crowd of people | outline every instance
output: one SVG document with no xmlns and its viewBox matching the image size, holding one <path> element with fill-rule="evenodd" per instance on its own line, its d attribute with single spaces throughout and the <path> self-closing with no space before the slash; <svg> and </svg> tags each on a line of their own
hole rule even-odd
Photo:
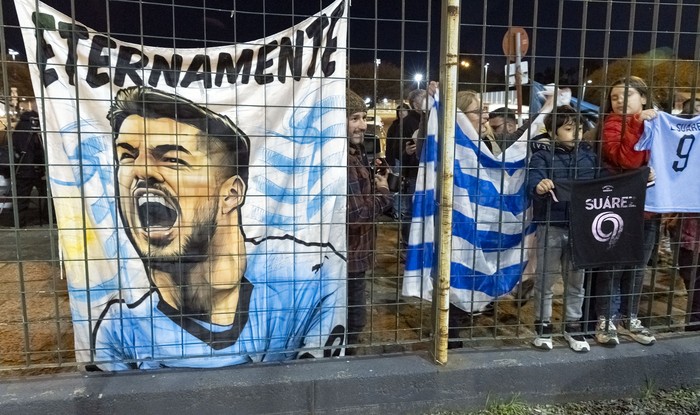
<svg viewBox="0 0 700 415">
<path fill-rule="evenodd" d="M 564 338 L 573 351 L 582 352 L 590 351 L 589 333 L 597 344 L 612 346 L 619 344 L 618 333 L 644 345 L 655 344 L 655 334 L 643 324 L 639 311 L 646 266 L 618 266 L 590 270 L 576 269 L 571 262 L 572 244 L 569 233 L 569 202 L 557 200 L 553 192 L 560 180 L 586 180 L 610 176 L 649 165 L 650 151 L 634 149 L 644 132 L 645 121 L 654 119 L 660 110 L 653 100 L 650 89 L 642 78 L 630 76 L 611 83 L 598 125 L 585 131 L 580 112 L 567 104 L 562 106 L 550 97 L 541 110 L 549 113 L 544 120 L 545 131 L 529 138 L 531 150 L 528 166 L 527 195 L 533 207 L 533 223 L 536 227 L 536 254 L 530 257 L 536 264 L 534 283 L 534 346 L 546 350 L 553 349 L 552 335 L 561 326 Z M 348 208 L 350 264 L 356 263 L 352 257 L 359 246 L 373 251 L 374 243 L 371 221 L 393 209 L 400 224 L 400 261 L 407 246 L 412 215 L 411 210 L 426 123 L 428 97 L 434 92 L 436 84 L 431 83 L 432 90 L 414 90 L 396 109 L 396 118 L 388 129 L 386 149 L 387 167 L 402 175 L 403 184 L 399 192 L 391 194 L 383 174 L 375 174 L 377 166 L 370 166 L 362 156 L 361 133 L 366 107 L 352 91 L 348 91 L 348 134 L 349 140 L 348 169 Z M 661 224 L 679 245 L 677 265 L 688 292 L 689 316 L 686 331 L 700 330 L 700 214 L 663 214 L 644 212 L 644 264 L 648 264 L 658 242 Z M 529 120 L 520 126 L 513 111 L 503 107 L 489 113 L 476 91 L 459 91 L 456 98 L 457 109 L 463 112 L 481 138 L 481 146 L 496 157 L 529 131 Z M 349 267 L 348 307 L 361 313 L 364 293 L 364 274 L 373 264 L 364 260 L 361 267 Z M 451 304 L 450 313 L 449 348 L 460 347 L 459 331 L 469 313 Z M 552 319 L 553 287 L 560 277 L 564 287 L 562 321 L 558 325 Z M 682 117 L 692 117 L 700 112 L 700 101 L 691 100 L 684 102 Z M 353 333 L 361 331 L 366 319 L 349 312 L 348 325 Z M 651 168 L 647 181 L 654 183 L 656 174 Z M 358 339 L 350 336 L 351 344 Z"/>
</svg>

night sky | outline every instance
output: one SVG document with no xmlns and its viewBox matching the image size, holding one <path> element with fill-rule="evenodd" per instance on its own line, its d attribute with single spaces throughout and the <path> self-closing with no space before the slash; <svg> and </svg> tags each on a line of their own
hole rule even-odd
<svg viewBox="0 0 700 415">
<path fill-rule="evenodd" d="M 526 56 L 532 72 L 540 72 L 547 68 L 554 69 L 558 63 L 560 72 L 599 67 L 606 58 L 612 60 L 661 47 L 671 48 L 678 57 L 685 59 L 698 59 L 698 24 L 700 9 L 697 1 L 686 1 L 680 7 L 677 0 L 650 1 L 508 0 L 466 0 L 462 2 L 460 48 L 463 58 L 469 60 L 473 68 L 481 68 L 488 62 L 494 73 L 502 72 L 506 61 L 502 51 L 502 38 L 509 26 L 524 26 L 529 36 L 530 46 Z M 122 40 L 160 46 L 188 47 L 213 46 L 253 40 L 273 34 L 302 20 L 330 4 L 333 0 L 216 0 L 196 1 L 150 0 L 141 4 L 137 1 L 71 0 L 47 0 L 46 3 L 69 15 L 74 14 L 76 20 L 98 31 L 107 32 Z M 376 58 L 402 66 L 406 75 L 429 70 L 429 77 L 436 80 L 440 47 L 440 0 L 352 0 L 350 11 L 350 63 L 371 62 Z M 4 20 L 7 26 L 17 26 L 13 0 L 2 0 Z M 6 35 L 6 47 L 23 51 L 21 40 L 14 30 Z"/>
</svg>

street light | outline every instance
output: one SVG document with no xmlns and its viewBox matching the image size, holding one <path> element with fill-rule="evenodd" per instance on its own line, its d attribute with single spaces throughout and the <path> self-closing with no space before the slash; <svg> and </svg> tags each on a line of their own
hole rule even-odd
<svg viewBox="0 0 700 415">
<path fill-rule="evenodd" d="M 19 110 L 19 104 L 17 91 L 17 87 L 10 87 L 11 95 L 11 102 L 13 109 L 15 112 Z M 16 57 L 19 53 L 19 52 L 11 48 L 8 48 L 8 53 L 12 58 L 13 62 L 15 61 Z M 15 71 L 16 71 L 15 65 L 12 65 L 12 73 L 11 71 L 12 76 L 11 83 L 12 79 L 16 79 L 16 75 Z"/>
<path fill-rule="evenodd" d="M 375 86 L 373 90 L 373 98 L 376 105 L 377 97 L 377 90 L 379 86 L 376 80 L 378 80 L 379 79 L 378 72 L 379 65 L 381 64 L 381 59 L 379 58 L 375 58 L 374 61 L 375 65 L 374 68 L 374 72 Z M 368 104 L 369 106 L 369 102 L 365 102 Z M 366 99 L 369 100 L 369 98 Z"/>
<path fill-rule="evenodd" d="M 591 81 L 590 79 L 585 81 L 582 87 L 582 91 L 581 100 L 585 100 L 585 95 L 587 84 L 591 84 L 592 83 L 592 79 Z"/>
<path fill-rule="evenodd" d="M 462 60 L 459 65 L 466 69 L 470 67 L 470 62 L 466 60 Z"/>
<path fill-rule="evenodd" d="M 415 73 L 414 80 L 416 81 L 417 85 L 417 89 L 420 89 L 420 84 L 423 78 L 423 75 L 419 73 L 417 73 L 416 75 Z"/>
<path fill-rule="evenodd" d="M 489 63 L 486 63 L 484 66 L 484 84 L 487 85 L 488 85 L 487 77 L 488 73 Z"/>
</svg>

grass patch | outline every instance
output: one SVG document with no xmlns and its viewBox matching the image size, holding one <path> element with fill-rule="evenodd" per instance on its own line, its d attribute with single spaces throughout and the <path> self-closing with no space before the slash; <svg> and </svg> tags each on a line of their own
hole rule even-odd
<svg viewBox="0 0 700 415">
<path fill-rule="evenodd" d="M 582 414 L 618 414 L 649 415 L 653 414 L 674 415 L 681 415 L 700 414 L 700 386 L 664 391 L 657 391 L 654 381 L 648 380 L 642 389 L 639 397 L 635 398 L 623 397 L 611 400 L 573 402 L 562 404 L 548 404 L 530 405 L 522 401 L 519 395 L 515 395 L 508 401 L 492 401 L 488 398 L 485 409 L 474 411 L 435 411 L 426 413 L 432 415 L 559 415 Z"/>
<path fill-rule="evenodd" d="M 648 377 L 646 377 L 645 380 L 645 384 L 642 390 L 642 399 L 646 400 L 647 399 L 652 399 L 656 391 L 656 389 L 654 381 Z"/>
</svg>

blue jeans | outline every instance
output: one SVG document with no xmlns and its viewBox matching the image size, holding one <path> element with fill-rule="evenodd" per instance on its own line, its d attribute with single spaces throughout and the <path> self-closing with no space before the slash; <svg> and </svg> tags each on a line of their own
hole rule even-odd
<svg viewBox="0 0 700 415">
<path fill-rule="evenodd" d="M 596 278 L 596 309 L 598 317 L 612 318 L 621 316 L 636 317 L 638 313 L 646 265 L 650 259 L 658 236 L 659 224 L 658 218 L 644 220 L 644 265 L 634 268 L 614 267 L 610 269 L 601 271 Z"/>
</svg>

